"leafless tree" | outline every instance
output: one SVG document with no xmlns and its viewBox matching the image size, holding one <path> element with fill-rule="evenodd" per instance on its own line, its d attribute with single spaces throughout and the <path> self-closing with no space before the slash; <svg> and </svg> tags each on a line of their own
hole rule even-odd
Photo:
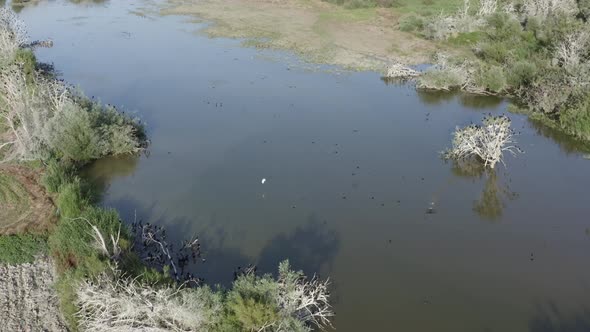
<svg viewBox="0 0 590 332">
<path fill-rule="evenodd" d="M 183 241 L 180 246 L 175 247 L 173 243 L 169 243 L 166 234 L 166 230 L 160 226 L 149 224 L 145 224 L 141 221 L 132 223 L 132 230 L 135 235 L 135 249 L 140 254 L 140 258 L 149 265 L 157 268 L 163 270 L 164 266 L 168 266 L 173 277 L 178 281 L 182 281 L 197 285 L 201 284 L 202 280 L 194 276 L 190 273 L 185 273 L 185 269 L 192 265 L 205 261 L 201 254 L 201 246 L 198 237 L 194 237 L 189 240 Z"/>
<path fill-rule="evenodd" d="M 521 151 L 515 144 L 513 137 L 514 133 L 510 127 L 511 121 L 507 116 L 488 116 L 483 119 L 483 125 L 470 125 L 463 128 L 457 128 L 454 134 L 453 144 L 452 148 L 444 153 L 444 157 L 455 159 L 469 159 L 474 158 L 484 163 L 484 166 L 489 167 L 493 169 L 498 162 L 503 163 L 503 153 L 506 151 L 514 155 Z"/>
<path fill-rule="evenodd" d="M 584 61 L 589 49 L 590 39 L 590 26 L 585 26 L 585 27 L 569 34 L 561 41 L 557 45 L 555 51 L 555 57 L 566 69 L 570 70 L 574 69 Z"/>
<path fill-rule="evenodd" d="M 560 12 L 570 15 L 574 15 L 578 13 L 578 8 L 576 0 L 524 0 L 522 8 L 525 16 L 533 16 L 543 18 L 547 17 L 553 13 Z"/>
<path fill-rule="evenodd" d="M 420 75 L 420 72 L 406 66 L 400 63 L 394 63 L 387 68 L 386 78 L 397 78 L 404 79 L 416 77 Z"/>
<path fill-rule="evenodd" d="M 277 295 L 277 301 L 281 309 L 303 322 L 313 323 L 318 326 L 331 326 L 330 318 L 334 316 L 334 314 L 329 303 L 329 280 L 321 280 L 315 276 L 309 280 L 300 272 L 291 271 L 288 261 L 280 263 L 278 281 L 279 287 L 279 291 Z"/>
<path fill-rule="evenodd" d="M 492 14 L 496 12 L 498 8 L 498 0 L 480 0 L 480 6 L 477 13 L 478 16 L 487 16 Z"/>
</svg>

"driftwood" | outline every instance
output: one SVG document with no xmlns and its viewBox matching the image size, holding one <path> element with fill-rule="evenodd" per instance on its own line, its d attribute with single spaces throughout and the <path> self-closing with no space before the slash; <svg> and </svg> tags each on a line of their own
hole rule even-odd
<svg viewBox="0 0 590 332">
<path fill-rule="evenodd" d="M 46 48 L 50 48 L 54 46 L 53 40 L 49 39 L 47 40 L 38 40 L 22 45 L 23 47 L 27 48 L 31 48 L 31 49 L 39 47 Z"/>
<path fill-rule="evenodd" d="M 145 224 L 140 220 L 132 223 L 131 228 L 135 238 L 134 245 L 135 249 L 139 256 L 147 265 L 162 271 L 164 271 L 166 266 L 170 269 L 170 275 L 176 280 L 195 285 L 200 285 L 203 280 L 186 271 L 199 262 L 205 262 L 205 258 L 201 256 L 201 246 L 198 237 L 195 236 L 189 240 L 183 241 L 180 245 L 175 246 L 174 243 L 168 242 L 165 229 L 157 225 L 154 225 L 149 223 Z"/>
<path fill-rule="evenodd" d="M 420 72 L 413 69 L 400 63 L 394 63 L 388 67 L 387 72 L 385 77 L 388 78 L 410 78 L 419 76 L 421 74 Z"/>
</svg>

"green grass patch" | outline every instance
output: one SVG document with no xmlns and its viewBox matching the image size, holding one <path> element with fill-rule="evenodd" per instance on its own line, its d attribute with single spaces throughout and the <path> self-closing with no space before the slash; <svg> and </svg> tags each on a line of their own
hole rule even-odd
<svg viewBox="0 0 590 332">
<path fill-rule="evenodd" d="M 37 63 L 36 57 L 32 50 L 28 49 L 18 49 L 15 55 L 15 62 L 21 66 L 26 79 L 27 83 L 31 83 L 34 82 Z"/>
<path fill-rule="evenodd" d="M 460 33 L 456 36 L 449 38 L 447 41 L 450 45 L 455 46 L 463 47 L 476 45 L 482 38 L 484 33 L 477 31 L 473 32 L 465 33 Z"/>
<path fill-rule="evenodd" d="M 7 264 L 15 264 L 32 263 L 38 255 L 45 254 L 47 251 L 47 238 L 43 235 L 24 234 L 22 235 L 4 235 L 0 236 L 0 263 Z"/>
<path fill-rule="evenodd" d="M 329 11 L 321 12 L 319 16 L 319 22 L 326 21 L 353 22 L 358 22 L 367 21 L 372 19 L 376 17 L 376 10 L 373 8 L 360 8 L 356 9 L 337 9 Z"/>
</svg>

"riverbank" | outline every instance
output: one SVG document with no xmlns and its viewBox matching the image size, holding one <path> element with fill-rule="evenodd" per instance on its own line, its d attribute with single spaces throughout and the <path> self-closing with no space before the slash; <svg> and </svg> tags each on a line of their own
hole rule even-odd
<svg viewBox="0 0 590 332">
<path fill-rule="evenodd" d="M 6 165 L 0 171 L 0 203 L 10 211 L 5 234 L 0 234 L 0 262 L 8 279 L 0 279 L 0 293 L 6 309 L 5 316 L 15 317 L 10 330 L 40 330 L 59 331 L 65 326 L 72 331 L 138 331 L 148 330 L 217 331 L 274 330 L 307 331 L 313 326 L 328 326 L 333 315 L 328 300 L 328 281 L 304 277 L 302 272 L 291 270 L 287 260 L 280 264 L 277 278 L 267 275 L 256 275 L 254 267 L 235 270 L 235 286 L 229 290 L 211 289 L 202 280 L 188 271 L 189 265 L 205 261 L 198 238 L 185 239 L 178 244 L 166 239 L 166 229 L 136 219 L 126 224 L 115 210 L 97 207 L 97 196 L 102 194 L 80 174 L 82 167 L 105 157 L 124 155 L 138 155 L 147 149 L 148 141 L 142 124 L 110 105 L 104 105 L 74 89 L 37 62 L 34 51 L 28 42 L 24 24 L 12 11 L 0 9 L 0 70 L 1 161 Z M 43 225 L 55 215 L 58 219 L 55 224 L 40 230 L 29 227 L 28 221 Z M 51 311 L 57 312 L 55 324 L 44 316 Z M 40 208 L 36 201 L 47 197 L 48 205 Z M 47 215 L 35 215 L 37 209 L 43 210 Z M 43 262 L 38 259 L 46 255 L 52 258 Z M 54 301 L 36 302 L 50 296 Z M 58 298 L 63 320 L 57 309 Z M 47 293 L 48 286 L 57 291 Z M 130 309 L 121 313 L 121 306 Z M 44 279 L 36 281 L 35 274 Z M 39 290 L 29 284 L 42 286 Z M 38 263 L 42 271 L 32 265 Z M 13 305 L 19 313 L 12 312 Z M 36 311 L 40 316 L 30 315 Z"/>
<path fill-rule="evenodd" d="M 515 3 L 500 3 L 495 0 L 459 3 L 448 0 L 440 0 L 413 4 L 402 1 L 398 3 L 362 1 L 345 1 L 343 6 L 317 0 L 266 1 L 262 0 L 231 0 L 227 2 L 184 0 L 169 0 L 160 12 L 165 15 L 190 15 L 198 21 L 214 22 L 202 31 L 212 37 L 242 38 L 247 46 L 290 50 L 309 62 L 341 66 L 348 69 L 377 71 L 385 74 L 388 66 L 398 63 L 409 65 L 431 63 L 435 65 L 417 78 L 417 87 L 424 90 L 463 91 L 474 94 L 513 97 L 532 113 L 532 117 L 581 141 L 590 142 L 590 111 L 587 88 L 588 64 L 587 52 L 589 41 L 584 6 L 573 1 L 564 1 L 563 7 L 544 12 L 543 6 L 531 0 L 522 8 Z M 539 20 L 546 20 L 547 24 L 541 25 Z"/>
<path fill-rule="evenodd" d="M 261 48 L 284 49 L 292 51 L 310 62 L 342 66 L 348 69 L 383 71 L 391 63 L 401 62 L 410 65 L 427 63 L 435 52 L 448 49 L 445 45 L 422 39 L 399 29 L 400 18 L 406 15 L 404 8 L 366 8 L 350 9 L 317 0 L 288 0 L 284 1 L 244 0 L 215 1 L 171 0 L 166 3 L 160 12 L 165 15 L 183 15 L 192 16 L 196 20 L 202 20 L 215 22 L 202 31 L 212 37 L 244 38 L 247 45 Z M 453 4 L 446 9 L 453 8 Z"/>
</svg>

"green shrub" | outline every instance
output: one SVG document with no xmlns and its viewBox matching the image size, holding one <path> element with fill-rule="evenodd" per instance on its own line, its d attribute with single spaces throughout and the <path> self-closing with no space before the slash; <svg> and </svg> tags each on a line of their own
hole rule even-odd
<svg viewBox="0 0 590 332">
<path fill-rule="evenodd" d="M 48 145 L 60 157 L 77 162 L 83 163 L 106 156 L 138 152 L 145 138 L 143 128 L 132 119 L 122 114 L 112 107 L 106 107 L 78 96 L 75 102 L 66 103 L 62 110 L 55 115 L 50 121 L 49 128 L 50 135 Z"/>
<path fill-rule="evenodd" d="M 483 32 L 476 31 L 472 32 L 460 33 L 455 36 L 448 38 L 448 42 L 453 45 L 460 46 L 468 46 L 475 45 L 480 42 L 483 36 Z"/>
<path fill-rule="evenodd" d="M 53 159 L 48 162 L 43 175 L 41 181 L 48 192 L 52 193 L 56 193 L 60 190 L 61 186 L 74 181 L 74 171 L 71 166 L 65 165 L 65 163 L 57 161 Z"/>
<path fill-rule="evenodd" d="M 229 301 L 229 310 L 232 312 L 233 318 L 242 331 L 259 331 L 268 323 L 277 321 L 279 317 L 278 314 L 278 310 L 274 304 L 266 302 L 264 302 L 254 298 L 245 298 L 238 294 Z"/>
<path fill-rule="evenodd" d="M 500 93 L 505 89 L 506 85 L 506 79 L 502 67 L 496 66 L 492 66 L 487 68 L 482 68 L 479 70 L 475 80 L 477 85 L 491 92 L 496 93 Z"/>
<path fill-rule="evenodd" d="M 34 80 L 35 73 L 37 61 L 35 56 L 32 50 L 19 48 L 16 52 L 14 61 L 20 65 L 22 69 L 26 79 L 27 83 L 32 83 Z"/>
<path fill-rule="evenodd" d="M 4 235 L 0 236 L 0 263 L 7 264 L 13 264 L 32 263 L 37 255 L 45 253 L 47 249 L 47 240 L 45 236 L 28 234 L 23 234 L 21 235 Z"/>
<path fill-rule="evenodd" d="M 562 129 L 571 135 L 575 136 L 577 138 L 590 141 L 590 94 L 588 94 L 585 100 L 559 113 L 559 124 Z"/>
<path fill-rule="evenodd" d="M 522 86 L 527 86 L 531 84 L 536 76 L 538 70 L 536 64 L 532 62 L 528 61 L 519 61 L 509 66 L 507 72 L 507 81 L 508 85 L 516 89 Z"/>
<path fill-rule="evenodd" d="M 410 32 L 414 32 L 421 31 L 425 28 L 425 23 L 423 18 L 414 14 L 408 14 L 410 15 L 403 16 L 399 21 L 399 28 L 401 31 Z"/>
<path fill-rule="evenodd" d="M 483 60 L 487 61 L 491 61 L 500 64 L 506 63 L 510 55 L 509 50 L 504 43 L 500 42 L 482 42 L 479 47 L 480 56 Z"/>
<path fill-rule="evenodd" d="M 427 71 L 422 75 L 418 79 L 418 88 L 426 89 L 443 90 L 452 90 L 459 89 L 465 82 L 465 78 L 463 77 L 455 71 L 446 69 L 435 69 Z"/>
<path fill-rule="evenodd" d="M 580 15 L 583 19 L 587 21 L 590 20 L 590 0 L 577 0 L 579 9 Z"/>
<path fill-rule="evenodd" d="M 508 40 L 520 35 L 523 29 L 520 22 L 515 18 L 506 13 L 502 13 L 498 12 L 489 16 L 487 19 L 487 27 L 485 31 L 487 34 L 489 39 L 493 41 L 503 41 Z"/>
</svg>

